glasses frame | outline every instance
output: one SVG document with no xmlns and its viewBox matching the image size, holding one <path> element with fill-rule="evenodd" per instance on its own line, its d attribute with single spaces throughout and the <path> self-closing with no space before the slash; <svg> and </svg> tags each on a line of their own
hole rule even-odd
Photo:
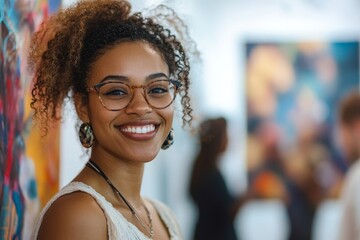
<svg viewBox="0 0 360 240">
<path fill-rule="evenodd" d="M 116 109 L 111 109 L 106 106 L 101 98 L 100 93 L 100 88 L 105 85 L 109 83 L 115 83 L 113 82 L 119 83 L 119 81 L 108 81 L 95 84 L 93 87 L 87 87 L 87 92 L 96 92 L 97 95 L 99 100 L 103 107 L 110 111 L 119 111 L 123 109 L 127 108 L 132 101 L 134 96 L 134 90 L 138 88 L 142 88 L 145 94 L 143 95 L 145 100 L 147 104 L 153 108 L 158 109 L 162 109 L 166 108 L 172 104 L 175 101 L 177 93 L 178 93 L 180 88 L 183 84 L 179 81 L 175 80 L 168 79 L 170 80 L 156 80 L 151 82 L 151 83 L 163 81 L 167 81 L 171 83 L 175 86 L 174 98 L 173 99 L 169 104 L 164 107 L 158 108 L 149 103 L 145 90 L 148 85 L 149 84 L 141 85 L 131 85 L 124 82 L 120 82 L 123 84 L 127 85 L 131 90 L 131 98 L 128 104 L 122 108 Z"/>
</svg>

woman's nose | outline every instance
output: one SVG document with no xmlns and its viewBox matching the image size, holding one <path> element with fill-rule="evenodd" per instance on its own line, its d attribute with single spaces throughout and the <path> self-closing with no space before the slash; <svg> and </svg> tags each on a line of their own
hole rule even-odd
<svg viewBox="0 0 360 240">
<path fill-rule="evenodd" d="M 132 98 L 129 103 L 125 110 L 126 113 L 131 114 L 143 115 L 152 111 L 152 107 L 148 104 L 147 99 L 146 101 L 144 90 L 141 88 L 137 88 L 139 89 L 134 89 Z"/>
</svg>

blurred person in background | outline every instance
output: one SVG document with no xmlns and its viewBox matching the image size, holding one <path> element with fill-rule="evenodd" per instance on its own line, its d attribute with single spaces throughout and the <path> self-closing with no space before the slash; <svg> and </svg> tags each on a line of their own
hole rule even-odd
<svg viewBox="0 0 360 240">
<path fill-rule="evenodd" d="M 351 240 L 360 239 L 360 162 L 360 137 L 360 95 L 358 91 L 356 91 L 344 97 L 340 105 L 338 120 L 339 122 L 339 139 L 340 147 L 347 161 L 349 168 L 345 176 L 341 198 L 342 209 L 339 234 L 339 240 Z"/>
<path fill-rule="evenodd" d="M 249 120 L 249 132 L 247 142 L 247 149 L 246 154 L 249 184 L 249 188 L 252 189 L 253 195 L 256 199 L 278 199 L 282 201 L 287 201 L 287 195 L 286 188 L 284 181 L 283 157 L 279 148 L 279 143 L 281 135 L 281 130 L 279 126 L 270 120 L 256 119 L 254 118 Z"/>
<path fill-rule="evenodd" d="M 299 132 L 296 144 L 284 154 L 283 164 L 285 175 L 285 181 L 288 196 L 287 205 L 287 209 L 290 222 L 290 234 L 287 240 L 308 240 L 312 239 L 313 231 L 313 224 L 318 207 L 324 198 L 326 193 L 326 192 L 321 185 L 318 176 L 320 167 L 325 165 L 329 158 L 326 149 L 322 145 L 317 138 L 317 131 L 309 127 L 309 132 L 303 131 Z"/>
<path fill-rule="evenodd" d="M 318 206 L 323 198 L 326 191 L 323 190 L 318 178 L 319 168 L 325 165 L 330 160 L 325 148 L 319 143 L 318 136 L 319 136 L 318 125 L 311 127 L 313 125 L 308 125 L 297 128 L 298 132 L 294 138 L 294 144 L 281 148 L 280 141 L 284 133 L 280 127 L 273 121 L 269 119 L 259 120 L 252 119 L 253 125 L 249 134 L 247 155 L 249 176 L 249 187 L 254 198 L 263 200 L 272 199 L 276 199 L 284 203 L 286 207 L 289 221 L 290 232 L 287 240 L 310 240 L 312 235 L 312 229 L 314 217 Z"/>
<path fill-rule="evenodd" d="M 200 132 L 199 137 L 200 145 L 200 149 L 193 166 L 190 183 L 190 194 L 198 209 L 198 217 L 194 234 L 194 240 L 234 240 L 238 239 L 234 227 L 233 222 L 239 208 L 245 200 L 245 197 L 239 198 L 234 197 L 229 191 L 223 176 L 220 171 L 218 165 L 222 155 L 226 150 L 228 145 L 227 122 L 225 118 L 221 117 L 214 119 L 208 119 L 202 122 L 200 126 Z"/>
</svg>

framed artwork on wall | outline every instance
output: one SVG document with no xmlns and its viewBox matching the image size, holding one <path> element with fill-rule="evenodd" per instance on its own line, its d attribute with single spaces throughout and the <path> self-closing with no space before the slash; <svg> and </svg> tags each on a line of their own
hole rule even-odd
<svg viewBox="0 0 360 240">
<path fill-rule="evenodd" d="M 246 54 L 246 113 L 247 119 L 246 156 L 249 186 L 256 195 L 261 198 L 274 198 L 281 199 L 287 206 L 291 230 L 290 234 L 300 236 L 304 239 L 310 239 L 313 219 L 318 204 L 325 199 L 339 197 L 341 179 L 347 166 L 337 146 L 337 118 L 338 104 L 343 97 L 355 91 L 359 91 L 359 42 L 355 40 L 343 42 L 333 41 L 300 41 L 250 41 L 245 44 Z"/>
</svg>

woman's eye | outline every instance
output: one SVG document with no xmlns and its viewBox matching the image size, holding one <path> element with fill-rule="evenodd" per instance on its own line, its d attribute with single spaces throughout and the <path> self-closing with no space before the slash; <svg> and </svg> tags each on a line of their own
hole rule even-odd
<svg viewBox="0 0 360 240">
<path fill-rule="evenodd" d="M 168 81 L 156 81 L 156 82 L 149 84 L 147 88 L 147 94 L 154 95 L 167 94 L 169 92 L 171 85 Z"/>
<path fill-rule="evenodd" d="M 120 89 L 116 89 L 108 91 L 104 94 L 107 95 L 122 95 L 126 94 L 126 92 Z"/>
<path fill-rule="evenodd" d="M 101 95 L 109 97 L 123 97 L 129 95 L 130 90 L 124 86 L 120 86 L 112 84 L 107 84 L 109 85 L 104 85 L 102 89 L 102 93 Z"/>
<path fill-rule="evenodd" d="M 156 87 L 152 87 L 149 89 L 148 90 L 148 94 L 162 94 L 168 92 L 168 88 L 162 86 L 158 86 Z"/>
</svg>

